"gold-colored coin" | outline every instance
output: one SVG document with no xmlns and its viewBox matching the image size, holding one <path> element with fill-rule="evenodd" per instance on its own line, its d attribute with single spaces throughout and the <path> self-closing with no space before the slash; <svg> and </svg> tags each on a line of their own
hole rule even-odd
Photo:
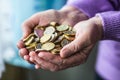
<svg viewBox="0 0 120 80">
<path fill-rule="evenodd" d="M 56 27 L 57 31 L 64 31 L 68 29 L 70 27 L 67 25 L 61 25 Z"/>
<path fill-rule="evenodd" d="M 56 26 L 58 24 L 55 22 L 50 22 L 51 27 L 52 26 Z"/>
<path fill-rule="evenodd" d="M 45 49 L 35 49 L 35 52 L 47 51 Z"/>
<path fill-rule="evenodd" d="M 26 48 L 31 51 L 35 50 L 36 42 L 31 43 L 29 46 L 26 47 Z"/>
<path fill-rule="evenodd" d="M 71 36 L 75 36 L 75 31 L 67 31 L 63 32 L 65 34 L 63 35 Z"/>
<path fill-rule="evenodd" d="M 50 40 L 51 39 L 51 35 L 46 34 L 44 35 L 40 38 L 40 42 L 43 43 L 44 43 Z"/>
<path fill-rule="evenodd" d="M 54 49 L 50 52 L 53 54 L 59 54 L 60 52 L 60 48 L 58 49 Z"/>
<path fill-rule="evenodd" d="M 43 44 L 41 48 L 42 49 L 49 51 L 53 49 L 54 49 L 55 45 L 55 44 L 51 42 L 46 42 L 48 43 Z"/>
<path fill-rule="evenodd" d="M 37 30 L 36 29 L 44 30 L 45 27 L 38 25 L 33 29 Z"/>
<path fill-rule="evenodd" d="M 25 42 L 31 37 L 36 35 L 33 34 L 35 33 L 31 33 L 29 36 L 22 40 Z"/>
<path fill-rule="evenodd" d="M 64 37 L 68 40 L 72 41 L 76 38 L 74 37 L 69 36 L 65 35 L 64 35 Z"/>
<path fill-rule="evenodd" d="M 53 34 L 55 32 L 55 28 L 51 26 L 49 27 L 47 27 L 44 32 L 44 34 Z"/>
<path fill-rule="evenodd" d="M 32 37 L 29 38 L 25 43 L 26 46 L 30 45 L 33 41 L 34 39 L 33 35 Z"/>
<path fill-rule="evenodd" d="M 63 39 L 61 42 L 61 46 L 63 47 L 71 42 L 66 39 Z"/>
</svg>

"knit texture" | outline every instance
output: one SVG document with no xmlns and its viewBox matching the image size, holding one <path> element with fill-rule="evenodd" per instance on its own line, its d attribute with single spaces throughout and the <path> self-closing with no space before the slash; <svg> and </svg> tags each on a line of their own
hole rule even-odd
<svg viewBox="0 0 120 80">
<path fill-rule="evenodd" d="M 115 40 L 120 41 L 120 11 L 108 11 L 110 12 L 106 12 L 99 14 L 102 19 L 103 23 L 103 28 L 104 34 L 103 37 L 104 35 L 103 39 L 106 40 Z"/>
<path fill-rule="evenodd" d="M 95 16 L 96 13 L 107 11 L 114 10 L 114 9 L 110 2 L 108 1 L 110 0 L 68 0 L 68 1 L 66 5 L 66 6 L 69 5 L 73 6 L 77 8 L 83 12 L 88 16 L 91 17 Z"/>
</svg>

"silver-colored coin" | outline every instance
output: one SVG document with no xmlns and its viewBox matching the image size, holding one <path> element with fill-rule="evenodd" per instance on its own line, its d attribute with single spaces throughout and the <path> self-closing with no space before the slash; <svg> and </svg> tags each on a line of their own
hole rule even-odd
<svg viewBox="0 0 120 80">
<path fill-rule="evenodd" d="M 62 34 L 61 37 L 60 35 L 54 43 L 58 43 L 62 41 L 64 38 L 64 36 Z"/>
<path fill-rule="evenodd" d="M 61 25 L 56 27 L 57 31 L 64 31 L 68 29 L 70 27 L 67 25 Z"/>
<path fill-rule="evenodd" d="M 41 45 L 42 47 L 41 43 L 37 43 L 39 44 L 36 44 L 35 49 L 41 49 Z"/>
<path fill-rule="evenodd" d="M 40 42 L 40 38 L 38 37 L 33 40 L 36 42 Z"/>
<path fill-rule="evenodd" d="M 66 39 L 63 39 L 61 42 L 61 46 L 63 47 L 71 42 Z"/>
<path fill-rule="evenodd" d="M 51 37 L 50 41 L 53 42 L 57 37 L 57 33 L 55 31 L 55 33 L 51 35 Z"/>
<path fill-rule="evenodd" d="M 53 34 L 55 32 L 55 28 L 51 26 L 50 26 L 46 28 L 44 32 L 44 34 Z"/>
</svg>

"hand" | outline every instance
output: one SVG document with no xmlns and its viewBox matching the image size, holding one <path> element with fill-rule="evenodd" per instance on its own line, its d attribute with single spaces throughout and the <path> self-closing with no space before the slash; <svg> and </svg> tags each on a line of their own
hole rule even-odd
<svg viewBox="0 0 120 80">
<path fill-rule="evenodd" d="M 49 10 L 42 12 L 40 12 L 34 15 L 25 21 L 22 25 L 23 32 L 23 36 L 21 41 L 20 39 L 20 41 L 19 41 L 17 45 L 19 46 L 17 47 L 21 50 L 19 50 L 20 54 L 21 57 L 28 61 L 29 61 L 30 56 L 28 55 L 29 53 L 26 49 L 23 43 L 23 41 L 22 41 L 23 39 L 27 37 L 32 31 L 36 25 L 44 26 L 48 24 L 52 21 L 54 21 L 60 24 L 65 24 L 73 26 L 79 21 L 88 19 L 88 17 L 83 13 L 75 8 L 71 7 L 72 6 L 68 6 L 66 7 L 65 7 L 58 11 L 54 10 Z"/>
<path fill-rule="evenodd" d="M 101 19 L 99 17 L 95 17 L 90 19 L 89 20 L 80 22 L 77 24 L 76 24 L 74 28 L 75 28 L 76 32 L 76 37 L 74 41 L 73 41 L 69 44 L 64 47 L 63 48 L 60 53 L 60 57 L 59 55 L 52 55 L 51 53 L 47 52 L 41 52 L 38 54 L 34 53 L 36 52 L 31 52 L 30 55 L 30 60 L 36 63 L 36 68 L 41 68 L 46 70 L 55 71 L 61 70 L 64 69 L 71 67 L 76 66 L 85 62 L 90 53 L 97 41 L 101 39 L 102 37 L 102 26 Z"/>
</svg>

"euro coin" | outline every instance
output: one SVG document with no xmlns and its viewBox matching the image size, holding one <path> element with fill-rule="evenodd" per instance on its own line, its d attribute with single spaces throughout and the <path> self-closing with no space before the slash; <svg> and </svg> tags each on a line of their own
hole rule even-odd
<svg viewBox="0 0 120 80">
<path fill-rule="evenodd" d="M 61 25 L 56 27 L 57 31 L 64 31 L 68 29 L 70 27 L 66 25 Z"/>
<path fill-rule="evenodd" d="M 35 43 L 36 42 L 40 42 L 40 38 L 38 37 L 36 38 L 34 38 Z"/>
<path fill-rule="evenodd" d="M 45 27 L 38 25 L 33 29 L 36 30 L 37 29 L 44 30 Z"/>
<path fill-rule="evenodd" d="M 61 46 L 63 47 L 71 42 L 66 39 L 63 39 L 61 42 Z"/>
<path fill-rule="evenodd" d="M 42 47 L 41 43 L 39 43 L 35 45 L 35 49 L 41 49 L 41 45 Z"/>
<path fill-rule="evenodd" d="M 58 49 L 54 49 L 50 52 L 53 54 L 59 54 L 60 52 L 60 48 Z"/>
<path fill-rule="evenodd" d="M 45 49 L 35 49 L 35 52 L 47 51 Z"/>
<path fill-rule="evenodd" d="M 57 33 L 55 33 L 51 35 L 51 37 L 50 41 L 53 42 L 57 37 Z"/>
<path fill-rule="evenodd" d="M 48 43 L 43 44 L 41 48 L 42 49 L 49 51 L 53 49 L 54 49 L 55 45 L 55 44 L 51 42 L 46 42 Z"/>
<path fill-rule="evenodd" d="M 25 42 L 31 37 L 34 36 L 34 33 L 31 33 L 29 36 L 22 40 Z"/>
<path fill-rule="evenodd" d="M 29 38 L 25 43 L 26 46 L 31 44 L 34 39 L 33 35 L 32 37 Z"/>
<path fill-rule="evenodd" d="M 46 34 L 44 35 L 40 38 L 40 42 L 43 43 L 44 43 L 50 40 L 51 36 L 51 35 Z"/>
<path fill-rule="evenodd" d="M 53 34 L 55 32 L 55 28 L 51 26 L 49 27 L 47 27 L 44 32 L 44 34 Z"/>
<path fill-rule="evenodd" d="M 58 43 L 62 41 L 64 38 L 63 34 L 62 36 L 57 37 L 59 38 L 53 43 Z"/>
<path fill-rule="evenodd" d="M 66 31 L 65 30 L 64 35 L 71 36 L 75 36 L 75 31 Z"/>
<path fill-rule="evenodd" d="M 72 41 L 76 38 L 74 37 L 69 36 L 65 35 L 64 35 L 64 37 L 68 40 Z"/>
<path fill-rule="evenodd" d="M 26 47 L 26 48 L 31 51 L 34 50 L 35 50 L 36 42 L 31 43 L 29 46 Z"/>
<path fill-rule="evenodd" d="M 55 27 L 57 24 L 56 22 L 50 22 L 50 25 Z"/>
</svg>

